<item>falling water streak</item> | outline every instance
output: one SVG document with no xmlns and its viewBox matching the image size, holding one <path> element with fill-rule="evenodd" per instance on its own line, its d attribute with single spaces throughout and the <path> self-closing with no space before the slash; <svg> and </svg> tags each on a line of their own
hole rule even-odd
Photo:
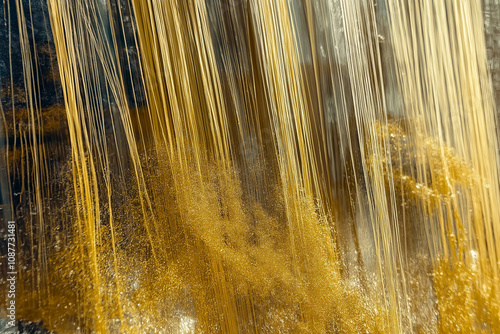
<svg viewBox="0 0 500 334">
<path fill-rule="evenodd" d="M 452 194 L 456 193 L 455 175 L 447 176 L 446 192 L 451 193 L 447 205 L 452 206 L 455 211 L 462 205 L 473 210 L 472 218 L 462 217 L 457 211 L 452 223 L 457 225 L 443 228 L 441 233 L 463 233 L 463 225 L 470 227 L 469 243 L 456 254 L 451 242 L 448 251 L 445 236 L 440 247 L 446 257 L 465 256 L 465 262 L 470 264 L 471 258 L 465 254 L 468 250 L 477 248 L 484 256 L 480 257 L 482 271 L 492 271 L 494 280 L 498 282 L 498 228 L 499 214 L 493 204 L 498 202 L 499 194 L 498 182 L 498 166 L 495 157 L 498 152 L 494 102 L 489 82 L 489 72 L 487 67 L 483 34 L 481 9 L 479 3 L 461 6 L 452 2 L 437 2 L 419 1 L 409 8 L 410 22 L 405 22 L 405 15 L 390 15 L 394 40 L 396 56 L 396 67 L 408 117 L 415 120 L 417 131 L 425 136 L 439 138 L 440 148 L 440 160 L 444 167 L 446 175 L 453 174 L 445 149 L 445 143 L 455 149 L 456 154 L 470 163 L 478 178 L 470 190 L 464 189 L 467 195 L 462 203 Z M 397 1 L 387 1 L 388 10 L 398 13 L 403 9 Z M 431 183 L 418 176 L 419 182 L 426 184 Z M 435 21 L 446 22 L 450 24 L 435 25 Z M 431 168 L 431 179 L 439 178 L 433 174 Z M 448 29 L 445 31 L 433 31 L 433 29 Z M 413 60 L 407 52 L 413 52 Z M 420 87 L 427 87 L 427 93 Z M 438 241 L 438 236 L 431 237 Z M 410 43 L 421 43 L 414 46 Z"/>
</svg>

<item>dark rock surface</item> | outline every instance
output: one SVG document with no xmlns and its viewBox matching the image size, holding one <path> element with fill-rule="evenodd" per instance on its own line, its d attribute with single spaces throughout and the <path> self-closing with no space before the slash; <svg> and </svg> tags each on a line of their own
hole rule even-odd
<svg viewBox="0 0 500 334">
<path fill-rule="evenodd" d="M 6 0 L 0 8 L 0 98 L 4 110 L 14 108 L 26 108 L 26 82 L 30 80 L 34 88 L 31 95 L 35 98 L 35 103 L 38 108 L 43 109 L 56 104 L 63 105 L 63 97 L 53 36 L 51 30 L 47 0 L 22 0 L 22 8 L 24 23 L 18 17 L 15 0 Z M 113 14 L 118 48 L 118 59 L 124 74 L 129 103 L 132 107 L 144 104 L 144 93 L 141 88 L 140 63 L 134 37 L 133 19 L 130 6 L 126 0 L 111 0 L 111 9 Z M 27 61 L 32 69 L 31 73 L 25 73 L 23 66 L 23 61 Z M 22 57 L 22 43 L 30 52 Z M 25 29 L 26 38 L 21 41 L 22 29 Z M 118 20 L 119 14 L 118 7 L 120 7 L 122 20 Z M 105 29 L 110 36 L 110 27 L 105 25 Z M 108 15 L 105 11 L 102 15 Z"/>
<path fill-rule="evenodd" d="M 485 0 L 483 5 L 484 21 L 487 55 L 492 78 L 493 90 L 495 97 L 496 107 L 500 117 L 500 37 L 500 1 L 496 0 Z"/>
<path fill-rule="evenodd" d="M 12 108 L 12 99 L 15 107 L 26 107 L 26 98 L 25 81 L 29 80 L 39 87 L 35 88 L 37 99 L 36 104 L 42 108 L 63 102 L 54 43 L 50 27 L 50 22 L 46 0 L 22 0 L 22 11 L 24 15 L 25 25 L 20 24 L 25 30 L 27 38 L 22 42 L 21 37 L 15 0 L 6 0 L 0 8 L 0 56 L 0 94 L 2 105 L 6 110 Z M 30 50 L 31 61 L 30 65 L 33 69 L 32 75 L 24 75 L 21 42 Z M 25 60 L 30 59 L 26 55 Z"/>
<path fill-rule="evenodd" d="M 15 328 L 8 328 L 7 319 L 0 319 L 0 333 L 4 333 L 9 334 L 7 333 L 30 334 L 56 334 L 56 333 L 48 330 L 43 327 L 43 321 L 37 322 L 26 321 L 20 320 L 16 321 L 17 327 L 17 332 Z"/>
</svg>

